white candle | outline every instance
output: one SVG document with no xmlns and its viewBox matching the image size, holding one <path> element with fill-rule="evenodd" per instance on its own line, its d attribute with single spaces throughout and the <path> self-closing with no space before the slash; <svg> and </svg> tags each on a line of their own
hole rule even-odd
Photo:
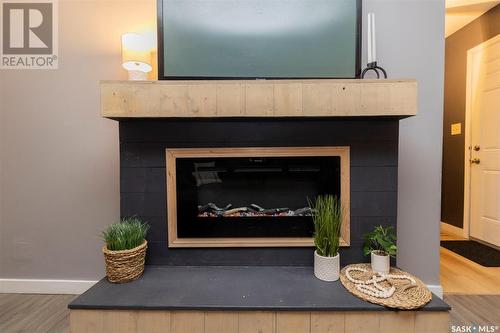
<svg viewBox="0 0 500 333">
<path fill-rule="evenodd" d="M 367 62 L 368 64 L 372 62 L 372 35 L 371 31 L 372 27 L 372 16 L 371 18 L 372 13 L 368 13 L 368 21 L 367 28 L 368 26 L 367 40 L 368 46 L 367 44 L 368 57 Z"/>
<path fill-rule="evenodd" d="M 372 43 L 371 41 L 372 47 L 372 53 L 371 51 L 372 57 L 372 61 L 375 62 L 377 61 L 376 52 L 376 40 L 375 21 L 375 15 L 374 13 L 370 13 L 372 14 L 371 24 L 372 22 L 371 34 L 372 32 Z"/>
</svg>

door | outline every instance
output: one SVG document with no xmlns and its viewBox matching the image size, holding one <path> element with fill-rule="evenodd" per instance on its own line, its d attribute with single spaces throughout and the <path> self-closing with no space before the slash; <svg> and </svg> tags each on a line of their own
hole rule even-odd
<svg viewBox="0 0 500 333">
<path fill-rule="evenodd" d="M 471 132 L 470 133 L 470 225 L 470 236 L 500 247 L 500 34 L 493 38 L 468 51 L 468 64 Z"/>
</svg>

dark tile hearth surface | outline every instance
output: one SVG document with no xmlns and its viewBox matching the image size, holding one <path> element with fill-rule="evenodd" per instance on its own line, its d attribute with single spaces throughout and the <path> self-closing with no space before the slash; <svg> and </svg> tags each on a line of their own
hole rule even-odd
<svg viewBox="0 0 500 333">
<path fill-rule="evenodd" d="M 384 307 L 365 302 L 348 293 L 339 281 L 330 283 L 320 281 L 313 276 L 313 267 L 257 266 L 147 266 L 144 275 L 139 280 L 126 284 L 111 284 L 104 279 L 69 304 L 69 309 L 94 309 L 205 310 L 297 310 L 307 311 L 311 310 L 348 311 L 386 311 Z M 434 295 L 433 300 L 422 309 L 428 311 L 449 311 L 449 306 Z"/>
</svg>

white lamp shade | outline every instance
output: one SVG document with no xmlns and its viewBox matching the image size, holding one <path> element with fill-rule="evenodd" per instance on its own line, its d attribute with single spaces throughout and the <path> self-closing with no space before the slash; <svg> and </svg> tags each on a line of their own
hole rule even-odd
<svg viewBox="0 0 500 333">
<path fill-rule="evenodd" d="M 126 70 L 131 71 L 138 71 L 146 73 L 152 71 L 151 60 L 151 50 L 145 37 L 139 34 L 135 33 L 128 33 L 123 35 L 122 36 L 122 65 Z"/>
</svg>

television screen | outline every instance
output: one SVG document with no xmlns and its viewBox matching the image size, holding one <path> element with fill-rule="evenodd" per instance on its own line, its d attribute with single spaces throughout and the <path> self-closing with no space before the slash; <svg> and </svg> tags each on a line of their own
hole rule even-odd
<svg viewBox="0 0 500 333">
<path fill-rule="evenodd" d="M 355 78 L 359 73 L 360 0 L 159 0 L 158 4 L 159 16 L 159 79 L 220 78 Z"/>
</svg>

